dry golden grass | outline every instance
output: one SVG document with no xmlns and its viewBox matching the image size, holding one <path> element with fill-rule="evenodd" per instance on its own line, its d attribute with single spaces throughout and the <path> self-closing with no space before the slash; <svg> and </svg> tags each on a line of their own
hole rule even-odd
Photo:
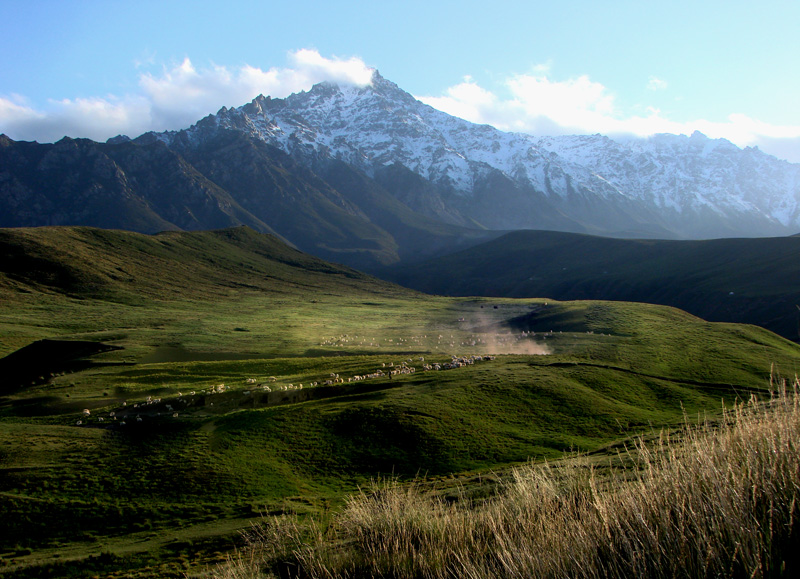
<svg viewBox="0 0 800 579">
<path fill-rule="evenodd" d="M 240 579 L 271 576 L 424 578 L 641 577 L 791 577 L 798 573 L 800 538 L 795 520 L 800 512 L 800 384 L 777 381 L 770 401 L 755 400 L 726 410 L 721 420 L 687 425 L 685 429 L 646 443 L 640 438 L 626 454 L 623 468 L 599 469 L 584 460 L 571 460 L 562 465 L 528 465 L 517 469 L 502 482 L 496 497 L 473 504 L 469 500 L 446 502 L 418 486 L 386 481 L 350 498 L 345 507 L 326 524 L 304 522 L 294 518 L 271 519 L 252 532 L 250 550 L 215 573 L 217 578 Z"/>
</svg>

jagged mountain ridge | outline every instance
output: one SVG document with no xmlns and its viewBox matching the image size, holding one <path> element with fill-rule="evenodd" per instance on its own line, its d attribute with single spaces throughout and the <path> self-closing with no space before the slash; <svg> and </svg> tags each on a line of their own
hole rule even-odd
<svg viewBox="0 0 800 579">
<path fill-rule="evenodd" d="M 222 189 L 206 179 L 185 160 L 160 143 L 150 147 L 140 147 L 128 142 L 112 145 L 102 144 L 86 139 L 65 138 L 54 144 L 17 142 L 0 135 L 0 227 L 57 225 L 86 225 L 151 232 L 169 230 L 216 228 L 233 225 L 247 225 L 264 232 L 274 233 L 267 225 L 245 211 Z"/>
<path fill-rule="evenodd" d="M 361 87 L 324 83 L 281 100 L 260 96 L 240 108 L 224 108 L 185 131 L 160 133 L 156 136 L 171 147 L 189 148 L 221 129 L 240 131 L 277 147 L 311 165 L 321 158 L 336 158 L 379 180 L 390 167 L 401 165 L 425 180 L 430 189 L 422 200 L 404 191 L 397 192 L 415 210 L 428 212 L 443 220 L 464 225 L 474 220 L 491 229 L 542 228 L 649 237 L 701 238 L 719 236 L 757 236 L 790 234 L 800 229 L 800 165 L 784 162 L 753 148 L 740 149 L 724 139 L 711 140 L 697 132 L 691 136 L 657 135 L 648 139 L 611 139 L 600 135 L 545 137 L 503 132 L 486 125 L 478 125 L 454 117 L 421 103 L 376 72 L 371 85 Z"/>
<path fill-rule="evenodd" d="M 595 135 L 538 138 L 470 123 L 424 105 L 376 72 L 371 85 L 361 87 L 324 83 L 281 100 L 260 96 L 240 107 L 222 109 L 184 130 L 110 139 L 105 143 L 67 138 L 52 144 L 17 142 L 0 135 L 0 226 L 83 225 L 147 232 L 210 229 L 244 225 L 273 234 L 316 256 L 364 269 L 435 257 L 499 236 L 504 230 L 541 229 L 637 238 L 689 238 L 781 236 L 800 231 L 800 165 L 780 161 L 755 149 L 740 149 L 725 140 L 670 135 L 622 140 Z"/>
<path fill-rule="evenodd" d="M 33 227 L 51 225 L 79 225 L 153 233 L 166 230 L 191 230 L 216 229 L 245 225 L 263 233 L 272 233 L 302 250 L 322 258 L 366 269 L 380 265 L 439 255 L 498 235 L 484 230 L 448 225 L 411 210 L 363 173 L 342 162 L 327 158 L 312 170 L 283 151 L 239 131 L 218 130 L 191 148 L 167 147 L 162 141 L 147 134 L 135 140 L 116 138 L 106 143 L 67 138 L 52 144 L 17 142 L 0 135 L 0 227 Z"/>
</svg>

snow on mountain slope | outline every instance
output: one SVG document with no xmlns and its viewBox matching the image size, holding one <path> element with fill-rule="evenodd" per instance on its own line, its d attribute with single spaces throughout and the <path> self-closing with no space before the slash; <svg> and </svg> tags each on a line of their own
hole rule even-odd
<svg viewBox="0 0 800 579">
<path fill-rule="evenodd" d="M 520 215 L 521 207 L 514 206 L 514 200 L 535 194 L 568 217 L 572 213 L 591 230 L 605 231 L 616 227 L 638 229 L 648 224 L 673 232 L 678 237 L 701 237 L 725 234 L 749 236 L 795 233 L 800 227 L 800 165 L 784 162 L 751 148 L 742 150 L 725 140 L 712 140 L 697 132 L 691 136 L 657 135 L 647 139 L 613 139 L 599 135 L 542 137 L 506 132 L 453 117 L 420 102 L 375 72 L 371 86 L 361 87 L 324 83 L 281 100 L 260 96 L 242 107 L 221 110 L 186 131 L 158 135 L 168 144 L 178 137 L 190 141 L 201 139 L 204 131 L 222 128 L 242 131 L 301 158 L 328 156 L 344 161 L 373 176 L 382 167 L 400 164 L 433 183 L 463 208 L 491 175 L 498 172 L 519 190 L 497 211 Z M 501 218 L 486 217 L 488 224 L 503 223 Z"/>
<path fill-rule="evenodd" d="M 537 140 L 538 146 L 551 151 L 602 176 L 629 196 L 637 198 L 660 207 L 680 211 L 705 206 L 720 213 L 728 211 L 761 214 L 787 227 L 796 227 L 800 222 L 800 166 L 781 161 L 754 148 L 740 149 L 725 139 L 710 139 L 696 131 L 692 136 L 660 134 L 647 139 L 631 139 L 615 141 L 606 137 L 588 136 L 549 137 Z"/>
</svg>

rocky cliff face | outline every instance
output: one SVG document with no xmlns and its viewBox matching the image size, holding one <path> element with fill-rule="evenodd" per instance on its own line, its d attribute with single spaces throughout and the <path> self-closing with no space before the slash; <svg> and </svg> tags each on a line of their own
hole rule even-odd
<svg viewBox="0 0 800 579">
<path fill-rule="evenodd" d="M 141 146 L 127 142 L 116 145 L 100 144 L 89 140 L 65 138 L 53 144 L 16 143 L 7 139 L 0 146 L 0 226 L 84 225 L 152 232 L 164 230 L 195 229 L 248 225 L 263 231 L 269 231 L 268 226 L 246 212 L 224 190 L 205 178 L 184 159 L 159 142 Z"/>
</svg>

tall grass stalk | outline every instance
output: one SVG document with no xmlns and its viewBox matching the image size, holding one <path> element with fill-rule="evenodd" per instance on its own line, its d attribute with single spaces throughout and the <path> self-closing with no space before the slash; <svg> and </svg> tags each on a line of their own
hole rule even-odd
<svg viewBox="0 0 800 579">
<path fill-rule="evenodd" d="M 475 505 L 464 501 L 447 502 L 423 491 L 421 485 L 385 481 L 352 497 L 329 524 L 323 525 L 285 518 L 265 523 L 253 537 L 250 564 L 253 570 L 260 565 L 263 574 L 308 577 L 462 578 L 603 577 L 788 577 L 800 574 L 800 534 L 795 522 L 800 512 L 800 399 L 797 380 L 788 389 L 785 381 L 777 381 L 770 401 L 751 400 L 725 411 L 721 420 L 688 425 L 676 434 L 663 433 L 654 441 L 637 440 L 625 455 L 627 466 L 600 470 L 584 460 L 567 460 L 564 466 L 530 464 L 516 469 L 502 482 L 498 496 Z M 219 577 L 237 577 L 221 569 Z"/>
</svg>

